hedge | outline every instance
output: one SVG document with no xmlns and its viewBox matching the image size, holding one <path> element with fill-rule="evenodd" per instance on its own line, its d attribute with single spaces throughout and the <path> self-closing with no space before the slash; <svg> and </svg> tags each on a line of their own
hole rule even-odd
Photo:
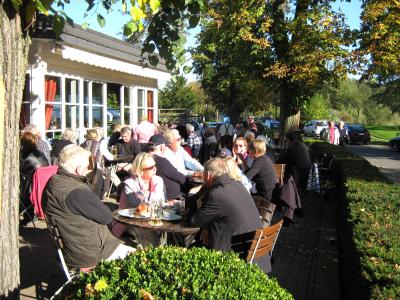
<svg viewBox="0 0 400 300">
<path fill-rule="evenodd" d="M 82 273 L 65 287 L 56 299 L 264 299 L 294 299 L 287 291 L 280 287 L 276 280 L 271 279 L 256 266 L 239 259 L 235 253 L 224 253 L 203 248 L 194 248 L 189 250 L 177 247 L 160 247 L 139 250 L 124 259 L 101 263 L 90 273 Z"/>
<path fill-rule="evenodd" d="M 323 143 L 312 143 L 311 148 L 313 153 L 328 152 L 334 153 L 337 158 L 335 168 L 336 173 L 335 180 L 336 199 L 339 205 L 339 218 L 338 222 L 340 239 L 340 260 L 342 287 L 342 298 L 349 299 L 400 299 L 400 186 L 392 183 L 375 167 L 370 165 L 366 160 L 349 152 L 344 148 Z"/>
</svg>

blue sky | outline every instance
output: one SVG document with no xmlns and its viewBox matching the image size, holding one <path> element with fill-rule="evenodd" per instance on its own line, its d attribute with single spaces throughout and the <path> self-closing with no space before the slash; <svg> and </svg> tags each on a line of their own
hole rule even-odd
<svg viewBox="0 0 400 300">
<path fill-rule="evenodd" d="M 121 11 L 121 3 L 119 0 L 113 7 L 114 10 L 108 13 L 101 7 L 99 7 L 99 12 L 106 18 L 106 25 L 102 28 L 98 25 L 95 9 L 90 12 L 86 18 L 83 17 L 88 4 L 83 0 L 70 0 L 70 4 L 65 6 L 65 11 L 69 17 L 73 19 L 75 23 L 81 25 L 85 22 L 89 23 L 89 28 L 117 38 L 122 39 L 122 34 L 121 34 L 123 25 L 129 20 L 129 16 L 124 16 Z M 360 24 L 361 4 L 361 0 L 354 0 L 351 2 L 341 1 L 337 1 L 333 6 L 335 10 L 340 10 L 346 15 L 347 22 L 352 29 L 358 29 Z M 190 46 L 194 45 L 195 41 L 195 36 L 199 29 L 195 28 L 189 32 L 188 42 L 187 45 Z M 186 76 L 190 82 L 195 79 L 192 75 Z"/>
</svg>

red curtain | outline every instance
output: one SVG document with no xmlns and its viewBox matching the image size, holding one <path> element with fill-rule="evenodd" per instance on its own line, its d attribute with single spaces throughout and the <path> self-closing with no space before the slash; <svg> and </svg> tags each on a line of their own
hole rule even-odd
<svg viewBox="0 0 400 300">
<path fill-rule="evenodd" d="M 57 89 L 57 84 L 55 80 L 51 79 L 47 80 L 45 80 L 45 101 L 48 102 L 54 102 L 55 97 Z M 47 131 L 50 127 L 52 114 L 54 108 L 53 104 L 46 103 L 45 110 L 45 128 Z"/>
<path fill-rule="evenodd" d="M 147 91 L 147 120 L 152 123 L 153 123 L 154 115 L 154 111 L 153 106 L 154 108 L 154 102 L 153 91 Z"/>
</svg>

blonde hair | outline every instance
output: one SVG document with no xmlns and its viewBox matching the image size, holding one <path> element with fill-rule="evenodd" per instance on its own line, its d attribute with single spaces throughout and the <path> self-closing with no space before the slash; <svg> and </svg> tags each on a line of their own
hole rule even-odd
<svg viewBox="0 0 400 300">
<path fill-rule="evenodd" d="M 149 153 L 143 152 L 142 152 L 137 155 L 132 163 L 132 167 L 131 171 L 132 175 L 141 176 L 143 173 L 143 162 L 150 158 L 153 160 L 154 160 L 153 155 Z"/>
<path fill-rule="evenodd" d="M 140 122 L 145 121 L 147 121 L 148 117 L 147 119 L 147 116 L 144 114 L 140 116 L 139 119 Z"/>
<path fill-rule="evenodd" d="M 226 163 L 229 171 L 228 176 L 233 179 L 241 182 L 242 181 L 242 177 L 240 173 L 240 170 L 236 163 L 232 157 L 228 156 L 229 157 L 224 157 L 223 159 Z"/>
<path fill-rule="evenodd" d="M 97 140 L 98 136 L 97 130 L 95 129 L 89 129 L 87 130 L 86 139 L 89 140 Z"/>
<path fill-rule="evenodd" d="M 97 139 L 100 140 L 103 138 L 103 128 L 99 127 L 95 127 L 92 129 L 96 130 L 97 135 Z"/>
<path fill-rule="evenodd" d="M 66 128 L 62 134 L 61 137 L 62 140 L 66 140 L 70 141 L 74 143 L 76 138 L 75 132 L 74 130 L 70 128 Z"/>
<path fill-rule="evenodd" d="M 229 169 L 224 159 L 220 158 L 212 158 L 205 163 L 204 168 L 204 172 L 208 174 L 211 178 L 216 178 L 225 174 L 229 174 Z"/>
<path fill-rule="evenodd" d="M 260 140 L 254 140 L 250 142 L 249 146 L 249 150 L 255 151 L 254 152 L 258 155 L 264 155 L 266 152 L 266 145 L 264 141 Z"/>
<path fill-rule="evenodd" d="M 244 147 L 247 149 L 248 144 L 246 139 L 243 137 L 237 137 L 234 141 L 235 144 L 237 140 L 238 141 L 243 141 Z"/>
</svg>

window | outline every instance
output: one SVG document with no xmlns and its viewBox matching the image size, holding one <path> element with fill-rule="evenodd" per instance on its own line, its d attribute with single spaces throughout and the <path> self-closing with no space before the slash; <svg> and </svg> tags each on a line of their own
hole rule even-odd
<svg viewBox="0 0 400 300">
<path fill-rule="evenodd" d="M 124 125 L 128 125 L 131 124 L 131 112 L 133 111 L 131 97 L 131 88 L 129 87 L 124 87 L 124 105 L 123 109 L 124 119 Z"/>
<path fill-rule="evenodd" d="M 62 113 L 61 90 L 61 78 L 53 76 L 45 76 L 45 126 L 46 134 L 47 138 L 54 138 L 56 135 L 61 133 L 62 127 Z"/>
<path fill-rule="evenodd" d="M 73 129 L 79 128 L 79 107 L 80 109 L 79 102 L 79 80 L 66 78 L 65 81 L 65 102 L 66 108 L 65 106 L 66 118 L 66 127 L 69 127 Z"/>
<path fill-rule="evenodd" d="M 138 111 L 138 120 L 142 119 L 141 118 L 141 116 L 145 115 L 145 91 L 142 89 L 138 89 L 138 102 L 137 107 Z"/>
<path fill-rule="evenodd" d="M 153 91 L 147 91 L 147 118 L 149 122 L 154 122 L 154 95 Z"/>
</svg>

